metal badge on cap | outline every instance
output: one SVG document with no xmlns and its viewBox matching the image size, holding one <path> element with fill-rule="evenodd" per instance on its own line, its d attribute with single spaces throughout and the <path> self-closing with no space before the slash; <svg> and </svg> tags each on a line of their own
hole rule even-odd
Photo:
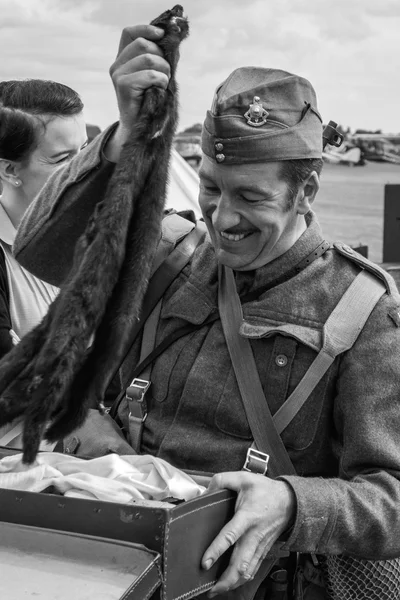
<svg viewBox="0 0 400 600">
<path fill-rule="evenodd" d="M 253 103 L 249 105 L 249 110 L 243 116 L 247 119 L 247 123 L 251 126 L 255 127 L 259 127 L 266 123 L 269 113 L 268 111 L 264 109 L 259 97 L 255 96 L 253 99 Z"/>
</svg>

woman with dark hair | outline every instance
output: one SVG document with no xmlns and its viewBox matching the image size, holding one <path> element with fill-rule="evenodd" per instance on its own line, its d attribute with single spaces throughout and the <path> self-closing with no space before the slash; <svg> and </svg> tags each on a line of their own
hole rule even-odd
<svg viewBox="0 0 400 600">
<path fill-rule="evenodd" d="M 0 198 L 0 357 L 10 350 L 12 346 L 41 320 L 47 311 L 49 305 L 56 297 L 58 289 L 38 279 L 20 266 L 13 256 L 11 249 L 19 223 L 24 213 L 51 173 L 68 163 L 86 145 L 87 140 L 82 101 L 76 92 L 63 84 L 42 80 L 0 81 L 0 179 L 2 192 Z"/>
</svg>

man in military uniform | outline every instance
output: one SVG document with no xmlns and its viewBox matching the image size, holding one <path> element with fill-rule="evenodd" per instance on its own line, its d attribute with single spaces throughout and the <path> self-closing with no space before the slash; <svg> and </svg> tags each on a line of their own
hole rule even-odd
<svg viewBox="0 0 400 600">
<path fill-rule="evenodd" d="M 156 344 L 187 322 L 200 326 L 168 348 L 153 365 L 141 451 L 162 457 L 179 467 L 219 473 L 212 481 L 212 488 L 230 488 L 240 494 L 236 513 L 205 554 L 202 563 L 205 569 L 234 544 L 230 565 L 212 591 L 215 595 L 239 587 L 255 575 L 265 554 L 278 538 L 284 540 L 286 549 L 299 553 L 343 554 L 377 560 L 400 556 L 400 448 L 397 440 L 400 429 L 400 333 L 399 296 L 389 275 L 342 244 L 326 244 L 311 207 L 318 191 L 322 148 L 322 123 L 312 85 L 303 78 L 275 69 L 245 68 L 235 70 L 217 90 L 203 128 L 200 204 L 208 231 L 191 260 L 165 294 L 157 329 Z M 167 86 L 169 68 L 156 44 L 162 33 L 150 26 L 140 26 L 124 31 L 121 52 L 111 70 L 120 112 L 119 124 L 109 129 L 48 183 L 22 223 L 15 246 L 17 258 L 39 277 L 58 285 L 71 265 L 73 246 L 104 190 L 145 90 L 151 85 Z M 272 479 L 241 470 L 253 437 L 246 417 L 220 320 L 208 318 L 218 310 L 218 263 L 233 270 L 244 316 L 239 334 L 250 341 L 261 383 L 272 414 L 277 412 L 302 379 L 324 344 L 323 328 L 331 313 L 362 269 L 368 271 L 385 289 L 352 348 L 335 359 L 281 436 L 297 473 Z M 138 342 L 131 353 L 130 363 L 138 362 L 140 349 Z M 127 419 L 126 404 L 120 411 L 121 422 Z"/>
</svg>

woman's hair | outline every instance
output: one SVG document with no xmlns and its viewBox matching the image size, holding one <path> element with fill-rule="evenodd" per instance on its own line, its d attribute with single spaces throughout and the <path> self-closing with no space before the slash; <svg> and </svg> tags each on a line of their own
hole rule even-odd
<svg viewBox="0 0 400 600">
<path fill-rule="evenodd" d="M 36 79 L 0 81 L 0 158 L 12 161 L 25 161 L 37 145 L 37 133 L 39 128 L 45 129 L 47 121 L 53 117 L 73 116 L 80 113 L 83 109 L 83 104 L 78 94 L 72 89 L 65 85 L 52 81 Z"/>
</svg>

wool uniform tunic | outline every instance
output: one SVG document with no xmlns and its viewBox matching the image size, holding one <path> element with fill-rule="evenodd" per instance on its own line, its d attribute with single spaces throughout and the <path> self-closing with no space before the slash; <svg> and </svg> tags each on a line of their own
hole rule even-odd
<svg viewBox="0 0 400 600">
<path fill-rule="evenodd" d="M 293 488 L 297 501 L 296 518 L 285 547 L 292 551 L 331 554 L 345 553 L 375 560 L 400 556 L 400 536 L 392 534 L 400 529 L 400 314 L 400 298 L 392 279 L 376 266 L 339 243 L 305 269 L 282 283 L 273 284 L 313 251 L 323 239 L 315 217 L 311 212 L 307 218 L 308 229 L 285 254 L 256 271 L 235 274 L 239 295 L 269 287 L 259 298 L 243 305 L 244 320 L 240 333 L 250 339 L 263 388 L 272 413 L 278 409 L 297 385 L 320 350 L 324 323 L 361 269 L 366 269 L 381 279 L 387 288 L 352 348 L 337 358 L 302 408 L 281 435 L 298 475 L 283 477 Z M 210 471 L 236 470 L 241 468 L 252 439 L 220 324 L 218 320 L 177 341 L 155 362 L 151 375 L 152 385 L 149 391 L 149 414 L 145 424 L 141 450 L 171 461 L 175 466 Z M 15 245 L 18 259 L 38 275 L 57 283 L 71 265 L 73 245 L 82 222 L 101 198 L 111 167 L 100 158 L 104 135 L 62 171 L 52 176 L 22 223 Z M 157 344 L 171 332 L 190 322 L 200 324 L 217 308 L 217 266 L 213 248 L 207 235 L 190 262 L 165 294 L 157 334 Z M 139 360 L 140 344 L 138 340 L 129 358 L 131 365 Z M 51 250 L 63 247 L 63 255 L 55 265 Z M 121 418 L 126 420 L 127 412 L 121 406 Z"/>
</svg>

